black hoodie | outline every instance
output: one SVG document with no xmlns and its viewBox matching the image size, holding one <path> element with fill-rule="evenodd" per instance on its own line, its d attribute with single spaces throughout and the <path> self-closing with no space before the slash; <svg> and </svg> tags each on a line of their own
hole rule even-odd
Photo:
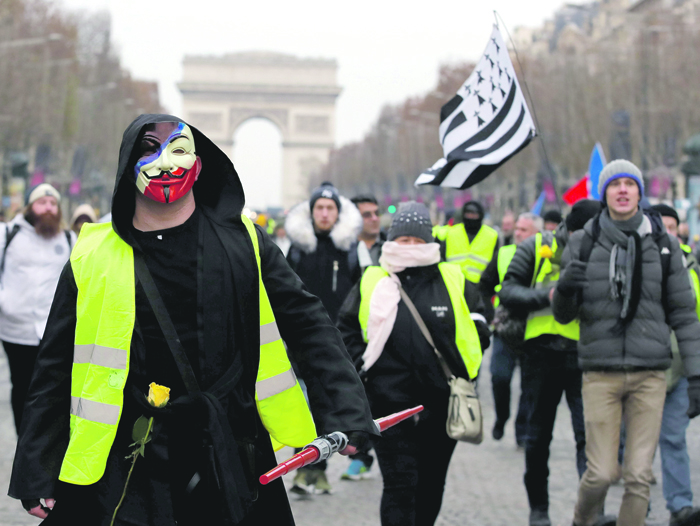
<svg viewBox="0 0 700 526">
<path fill-rule="evenodd" d="M 228 394 L 191 398 L 175 394 L 170 414 L 157 418 L 149 453 L 138 461 L 116 524 L 158 525 L 211 523 L 232 524 L 243 515 L 253 524 L 294 524 L 281 481 L 260 487 L 256 478 L 276 464 L 269 440 L 255 409 L 254 393 L 259 355 L 258 279 L 253 244 L 240 218 L 245 195 L 232 163 L 221 150 L 195 128 L 190 126 L 203 167 L 193 190 L 198 211 L 199 230 L 196 267 L 198 367 L 193 365 L 200 388 L 206 393 L 228 369 L 243 372 Z M 139 399 L 155 372 L 144 365 L 146 352 L 137 314 L 122 416 L 103 479 L 91 486 L 78 486 L 57 482 L 68 440 L 71 373 L 76 317 L 77 286 L 69 262 L 60 279 L 39 355 L 19 436 L 9 495 L 22 499 L 57 497 L 57 504 L 46 524 L 77 524 L 79 516 L 91 524 L 108 524 L 123 488 L 129 465 L 123 459 L 130 451 L 132 423 L 147 410 Z M 288 266 L 280 250 L 261 229 L 257 228 L 263 279 L 283 340 L 306 380 L 312 412 L 319 435 L 336 430 L 375 432 L 362 386 L 335 327 L 331 323 L 319 300 L 307 292 Z M 147 123 L 183 121 L 171 115 L 141 115 L 126 129 L 122 142 L 112 208 L 112 227 L 128 244 L 135 245 L 131 227 L 134 211 L 134 149 Z M 195 471 L 212 482 L 207 491 L 189 494 L 183 489 Z M 136 289 L 136 313 L 143 311 L 146 299 L 139 283 Z M 213 445 L 202 448 L 202 440 L 209 444 L 217 433 L 225 438 L 223 449 Z M 213 489 L 215 479 L 225 486 L 223 496 Z M 212 517 L 201 515 L 211 509 Z"/>
</svg>

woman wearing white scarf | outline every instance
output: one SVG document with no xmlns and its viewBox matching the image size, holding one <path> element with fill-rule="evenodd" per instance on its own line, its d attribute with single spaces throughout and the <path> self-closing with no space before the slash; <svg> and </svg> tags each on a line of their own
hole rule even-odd
<svg viewBox="0 0 700 526">
<path fill-rule="evenodd" d="M 446 473 L 456 442 L 448 437 L 445 430 L 449 392 L 448 385 L 434 352 L 399 295 L 400 286 L 411 299 L 454 375 L 468 378 L 467 368 L 455 342 L 455 318 L 450 297 L 438 264 L 440 260 L 439 245 L 433 240 L 428 212 L 424 205 L 412 202 L 403 204 L 393 219 L 387 242 L 383 245 L 380 266 L 388 275 L 379 279 L 370 291 L 366 281 L 357 284 L 342 307 L 339 318 L 339 328 L 351 356 L 364 379 L 374 418 L 420 404 L 426 406 L 418 419 L 405 422 L 383 433 L 382 438 L 374 444 L 384 482 L 381 509 L 382 526 L 397 525 L 429 525 L 434 523 L 440 510 Z M 478 292 L 470 283 L 465 281 L 465 301 L 475 323 L 482 347 L 487 346 L 489 333 L 483 317 L 483 303 Z M 359 319 L 363 293 L 370 294 L 366 345 Z"/>
</svg>

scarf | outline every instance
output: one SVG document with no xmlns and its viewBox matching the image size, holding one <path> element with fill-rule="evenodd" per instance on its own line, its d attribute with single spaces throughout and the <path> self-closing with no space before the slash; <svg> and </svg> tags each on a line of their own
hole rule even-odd
<svg viewBox="0 0 700 526">
<path fill-rule="evenodd" d="M 599 222 L 602 232 L 613 242 L 609 263 L 609 277 L 610 295 L 612 300 L 622 299 L 622 307 L 617 325 L 620 329 L 635 317 L 641 295 L 642 275 L 642 237 L 652 234 L 651 222 L 640 209 L 631 219 L 623 221 L 616 221 L 611 218 L 607 209 L 601 213 Z"/>
<path fill-rule="evenodd" d="M 382 254 L 379 261 L 381 267 L 390 275 L 381 279 L 377 284 L 370 299 L 369 317 L 367 329 L 367 337 L 368 343 L 364 353 L 362 370 L 367 371 L 377 360 L 380 356 L 395 324 L 399 303 L 401 299 L 399 289 L 401 285 L 397 273 L 411 267 L 417 267 L 433 265 L 440 261 L 440 246 L 437 242 L 417 245 L 401 245 L 393 241 L 386 241 L 382 247 Z"/>
</svg>

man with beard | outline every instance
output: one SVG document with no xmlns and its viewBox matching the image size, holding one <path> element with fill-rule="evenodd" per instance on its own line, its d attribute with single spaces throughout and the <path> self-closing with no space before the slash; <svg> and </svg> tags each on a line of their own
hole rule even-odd
<svg viewBox="0 0 700 526">
<path fill-rule="evenodd" d="M 354 453 L 375 429 L 361 382 L 336 330 L 319 300 L 307 292 L 265 231 L 241 214 L 246 196 L 230 159 L 202 133 L 172 115 L 141 115 L 124 131 L 109 223 L 85 224 L 70 259 L 61 275 L 31 384 L 14 462 L 9 494 L 48 525 L 153 526 L 295 524 L 281 479 L 262 486 L 258 478 L 277 464 L 273 449 L 306 445 L 318 435 L 340 430 L 350 437 L 345 453 Z M 145 399 L 151 383 L 170 388 L 170 402 L 156 406 Z M 292 371 L 287 352 L 306 379 L 311 411 Z M 146 455 L 133 452 L 139 436 Z"/>
<path fill-rule="evenodd" d="M 12 385 L 11 401 L 16 429 L 19 433 L 26 396 L 37 355 L 40 341 L 43 336 L 51 304 L 61 271 L 68 260 L 75 237 L 73 233 L 61 231 L 60 193 L 52 186 L 44 182 L 29 191 L 25 210 L 0 231 L 0 246 L 4 247 L 0 269 L 1 278 L 0 301 L 0 337 L 8 360 Z"/>
<path fill-rule="evenodd" d="M 466 278 L 473 283 L 478 284 L 483 273 L 493 257 L 498 243 L 498 234 L 496 230 L 487 225 L 483 225 L 484 213 L 484 207 L 477 201 L 469 201 L 462 206 L 462 222 L 450 228 L 447 233 L 441 249 L 441 253 L 445 261 L 459 264 Z"/>
</svg>

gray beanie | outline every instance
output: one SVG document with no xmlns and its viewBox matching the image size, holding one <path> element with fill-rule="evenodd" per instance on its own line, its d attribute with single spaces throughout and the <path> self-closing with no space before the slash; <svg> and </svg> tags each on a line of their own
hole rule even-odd
<svg viewBox="0 0 700 526">
<path fill-rule="evenodd" d="M 313 190 L 309 203 L 312 211 L 317 200 L 323 198 L 332 199 L 335 203 L 339 212 L 341 208 L 340 197 L 338 191 L 331 182 L 322 182 L 320 186 Z"/>
<path fill-rule="evenodd" d="M 598 186 L 601 200 L 605 203 L 605 194 L 608 184 L 612 181 L 619 178 L 628 177 L 635 180 L 639 188 L 640 194 L 640 201 L 644 196 L 644 184 L 641 171 L 639 168 L 629 161 L 621 159 L 611 161 L 606 165 L 600 173 Z"/>
<path fill-rule="evenodd" d="M 434 241 L 432 233 L 432 224 L 428 210 L 424 204 L 413 201 L 409 201 L 399 205 L 399 209 L 394 216 L 387 237 L 387 241 L 393 241 L 397 238 L 403 236 L 410 236 L 422 239 L 428 244 Z"/>
</svg>

